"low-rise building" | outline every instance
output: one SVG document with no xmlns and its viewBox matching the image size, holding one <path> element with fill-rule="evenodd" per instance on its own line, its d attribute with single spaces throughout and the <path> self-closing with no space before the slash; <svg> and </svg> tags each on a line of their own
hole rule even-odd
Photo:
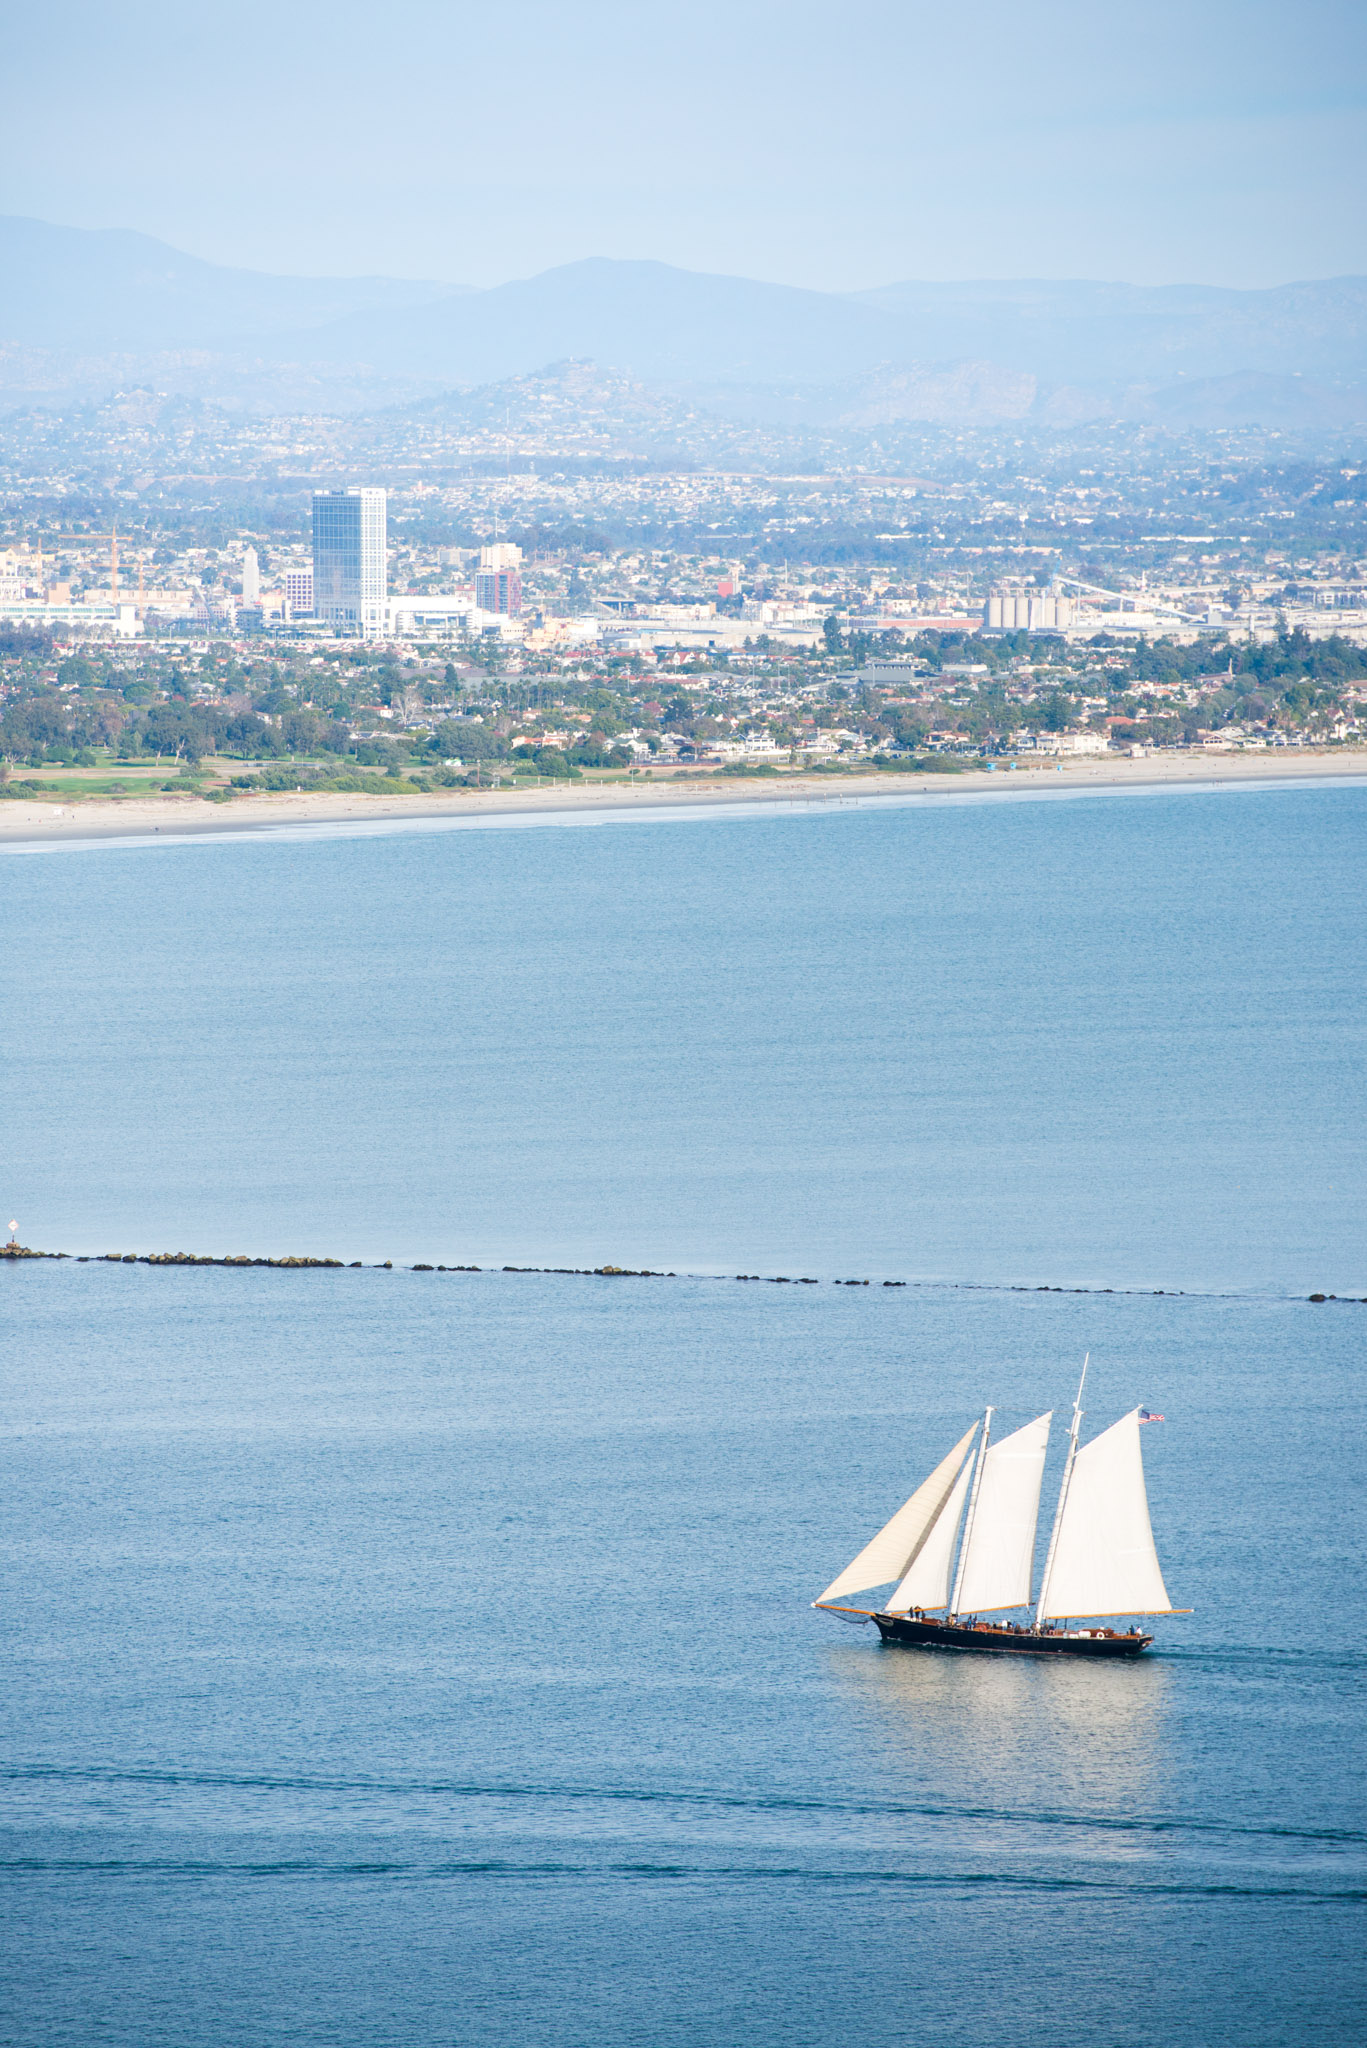
<svg viewBox="0 0 1367 2048">
<path fill-rule="evenodd" d="M 1047 732 L 1036 733 L 1018 732 L 1012 735 L 1011 744 L 1017 752 L 1031 751 L 1052 756 L 1081 756 L 1106 754 L 1110 747 L 1109 735 L 1099 732 L 1080 731 L 1059 733 Z"/>
<path fill-rule="evenodd" d="M 1103 755 L 1109 751 L 1109 734 L 1083 731 L 1069 733 L 1041 735 L 1038 745 L 1040 751 L 1056 755 L 1083 756 Z"/>
</svg>

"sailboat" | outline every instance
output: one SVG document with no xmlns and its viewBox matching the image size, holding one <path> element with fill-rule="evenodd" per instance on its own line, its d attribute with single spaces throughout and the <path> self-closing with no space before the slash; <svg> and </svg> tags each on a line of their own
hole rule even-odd
<svg viewBox="0 0 1367 2048">
<path fill-rule="evenodd" d="M 1099 1621 L 1191 1612 L 1171 1606 L 1153 1541 L 1138 1433 L 1145 1411 L 1135 1408 L 1080 1448 L 1085 1360 L 1072 1420 L 1062 1482 L 1033 1619 L 1024 1624 L 982 1617 L 1031 1608 L 1037 1518 L 1052 1411 L 993 1442 L 993 1407 L 973 1425 L 897 1513 L 812 1605 L 848 1618 L 875 1621 L 883 1641 L 919 1647 L 1039 1656 L 1134 1657 L 1153 1641 L 1133 1625 L 1123 1633 Z M 880 1610 L 841 1604 L 845 1597 L 895 1582 L 894 1590 Z"/>
</svg>

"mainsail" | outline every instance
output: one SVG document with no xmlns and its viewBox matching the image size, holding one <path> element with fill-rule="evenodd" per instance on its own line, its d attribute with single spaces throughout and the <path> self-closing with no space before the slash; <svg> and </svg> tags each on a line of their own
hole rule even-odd
<svg viewBox="0 0 1367 2048">
<path fill-rule="evenodd" d="M 1154 1546 L 1147 1501 L 1136 1408 L 1076 1453 L 1062 1504 L 1054 1551 L 1037 1614 L 1038 1621 L 1103 1615 L 1173 1613 Z"/>
<path fill-rule="evenodd" d="M 909 1569 L 885 1605 L 884 1612 L 906 1615 L 913 1608 L 926 1610 L 946 1607 L 948 1603 L 950 1571 L 956 1539 L 973 1468 L 971 1460 L 965 1459 L 961 1472 L 939 1515 L 927 1534 Z"/>
<path fill-rule="evenodd" d="M 954 1606 L 958 1613 L 973 1613 L 1029 1605 L 1038 1509 L 1052 1410 L 990 1446 L 982 1459 L 982 1474 L 955 1589 Z"/>
<path fill-rule="evenodd" d="M 818 1606 L 848 1595 L 904 1578 L 936 1523 L 952 1491 L 979 1424 L 975 1423 L 915 1493 L 815 1602 Z"/>
</svg>

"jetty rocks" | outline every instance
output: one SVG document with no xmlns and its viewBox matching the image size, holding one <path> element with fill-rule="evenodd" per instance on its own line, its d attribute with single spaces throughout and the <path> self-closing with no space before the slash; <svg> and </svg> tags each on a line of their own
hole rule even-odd
<svg viewBox="0 0 1367 2048">
<path fill-rule="evenodd" d="M 0 1242 L 0 1261 L 28 1259 L 175 1267 L 290 1270 L 357 1270 L 364 1261 L 310 1256 L 253 1257 L 245 1255 L 213 1256 L 186 1252 L 79 1254 L 34 1249 L 12 1242 Z M 511 1275 L 534 1275 L 618 1279 L 688 1279 L 805 1287 L 823 1284 L 816 1277 L 754 1274 L 680 1274 L 673 1270 L 624 1267 L 610 1262 L 590 1268 L 505 1265 L 487 1270 L 475 1264 L 435 1264 L 422 1261 L 398 1270 L 419 1274 L 478 1274 L 485 1270 Z M 1141 1294 L 1179 1298 L 1183 1290 L 1069 1287 L 1024 1283 L 971 1281 L 923 1282 L 838 1278 L 831 1282 L 835 1287 L 901 1289 L 939 1286 L 975 1293 Z M 1310 1303 L 1367 1305 L 1367 1295 L 1358 1297 L 1316 1291 L 1307 1296 Z M 374 1262 L 371 1271 L 395 1271 L 393 1260 Z"/>
<path fill-rule="evenodd" d="M 0 1257 L 12 1259 L 39 1259 L 72 1260 L 77 1263 L 134 1263 L 155 1266 L 173 1266 L 296 1269 L 322 1268 L 341 1269 L 346 1263 L 338 1259 L 305 1256 L 253 1257 L 242 1255 L 220 1257 L 182 1252 L 175 1253 L 74 1255 L 67 1252 L 47 1252 L 10 1243 L 0 1245 Z"/>
<path fill-rule="evenodd" d="M 242 1255 L 218 1257 L 178 1252 L 153 1254 L 113 1254 L 95 1255 L 95 1262 L 138 1263 L 159 1266 L 198 1266 L 271 1268 L 276 1269 L 341 1268 L 345 1263 L 339 1259 L 303 1256 L 253 1257 Z"/>
</svg>

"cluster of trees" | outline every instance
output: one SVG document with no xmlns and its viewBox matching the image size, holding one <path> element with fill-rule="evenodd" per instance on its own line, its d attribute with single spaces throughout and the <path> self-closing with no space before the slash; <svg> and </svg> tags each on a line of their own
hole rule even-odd
<svg viewBox="0 0 1367 2048">
<path fill-rule="evenodd" d="M 1275 641 L 1241 647 L 1236 663 L 1236 672 L 1256 677 L 1261 683 L 1275 683 L 1286 678 L 1330 686 L 1359 682 L 1367 677 L 1367 652 L 1338 634 L 1322 640 L 1312 640 L 1301 627 L 1291 632 L 1282 632 Z"/>
<path fill-rule="evenodd" d="M 15 658 L 27 658 L 45 659 L 51 656 L 54 644 L 50 634 L 40 629 L 11 625 L 0 623 L 0 656 Z"/>
<path fill-rule="evenodd" d="M 1299 627 L 1265 643 L 1222 644 L 1213 649 L 1208 641 L 1181 648 L 1166 642 L 1138 645 L 1111 678 L 1111 690 L 1131 703 L 1144 701 L 1146 682 L 1187 683 L 1211 678 L 1213 664 L 1223 663 L 1225 675 L 1198 703 L 1145 723 L 1148 736 L 1174 739 L 1236 723 L 1294 730 L 1312 728 L 1323 714 L 1340 709 L 1345 691 L 1367 680 L 1367 653 L 1339 636 L 1314 641 Z"/>
<path fill-rule="evenodd" d="M 116 747 L 125 755 L 152 755 L 192 762 L 210 754 L 267 759 L 314 753 L 346 754 L 351 745 L 346 726 L 309 710 L 290 710 L 274 722 L 251 712 L 160 699 L 143 707 L 102 694 L 90 697 L 45 690 L 8 698 L 0 715 L 0 755 L 14 762 L 67 761 L 95 749 Z"/>
<path fill-rule="evenodd" d="M 273 722 L 251 711 L 230 711 L 223 707 L 164 701 L 133 711 L 124 730 L 123 745 L 129 752 L 164 754 L 194 760 L 210 754 L 267 759 L 314 753 L 346 754 L 351 744 L 346 726 L 306 709 L 289 710 Z"/>
<path fill-rule="evenodd" d="M 8 698 L 0 712 L 0 758 L 37 764 L 47 760 L 71 760 L 117 743 L 124 721 L 123 709 L 114 699 L 81 702 L 48 691 Z"/>
<path fill-rule="evenodd" d="M 464 764 L 501 762 L 534 767 L 539 774 L 562 775 L 588 767 L 620 767 L 630 765 L 631 755 L 626 749 L 613 747 L 607 734 L 593 731 L 565 748 L 521 744 L 515 747 L 507 733 L 498 730 L 507 720 L 481 719 L 441 720 L 421 749 L 436 761 L 458 760 Z"/>
</svg>

